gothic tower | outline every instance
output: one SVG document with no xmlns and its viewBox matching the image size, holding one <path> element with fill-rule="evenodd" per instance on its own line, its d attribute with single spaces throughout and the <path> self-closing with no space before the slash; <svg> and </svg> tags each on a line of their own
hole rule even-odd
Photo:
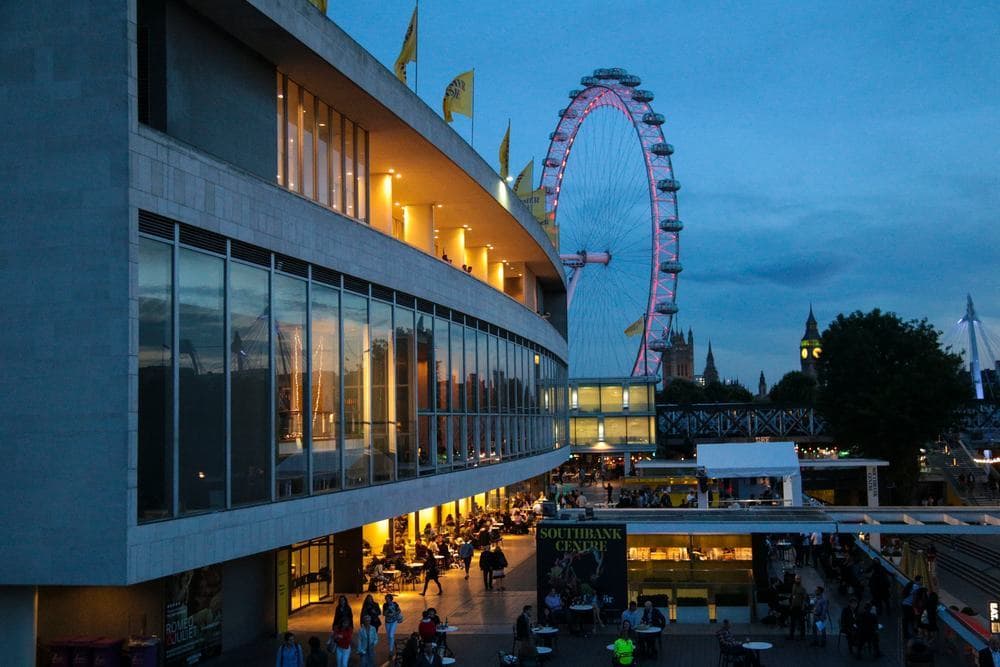
<svg viewBox="0 0 1000 667">
<path fill-rule="evenodd" d="M 711 341 L 709 342 L 705 369 L 703 375 L 706 385 L 719 382 L 719 374 L 716 368 Z"/>
<path fill-rule="evenodd" d="M 678 378 L 692 381 L 694 372 L 694 343 L 692 331 L 689 329 L 686 342 L 683 333 L 672 333 L 670 345 L 662 354 L 662 372 L 664 381 L 668 383 L 672 379 Z"/>
<path fill-rule="evenodd" d="M 817 375 L 817 363 L 822 351 L 820 345 L 820 335 L 811 305 L 806 324 L 806 329 L 800 343 L 800 349 L 801 371 L 805 374 L 816 379 Z"/>
<path fill-rule="evenodd" d="M 758 390 L 757 396 L 761 398 L 765 397 L 767 394 L 767 385 L 764 374 L 763 370 L 762 370 L 759 377 Z"/>
</svg>

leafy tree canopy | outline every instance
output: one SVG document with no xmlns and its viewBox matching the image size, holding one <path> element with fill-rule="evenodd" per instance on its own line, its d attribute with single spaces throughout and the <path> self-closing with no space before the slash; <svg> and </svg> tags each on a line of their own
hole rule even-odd
<svg viewBox="0 0 1000 667">
<path fill-rule="evenodd" d="M 868 313 L 855 312 L 847 316 L 840 314 L 822 334 L 822 353 L 818 366 L 819 376 L 818 409 L 827 420 L 840 445 L 862 455 L 887 459 L 891 464 L 887 474 L 899 490 L 906 489 L 903 499 L 908 500 L 919 474 L 918 451 L 921 446 L 955 424 L 957 408 L 969 397 L 970 390 L 963 379 L 961 357 L 942 348 L 939 341 L 940 333 L 925 320 L 902 321 L 897 315 L 876 309 Z"/>
<path fill-rule="evenodd" d="M 704 387 L 687 380 L 676 378 L 671 380 L 658 399 L 659 403 L 686 405 L 701 403 L 727 403 L 750 402 L 753 398 L 752 394 L 745 388 L 737 384 L 725 384 L 718 382 L 710 383 Z"/>
<path fill-rule="evenodd" d="M 774 403 L 785 405 L 814 405 L 816 398 L 817 381 L 812 377 L 800 371 L 793 371 L 786 374 L 774 385 L 769 393 L 770 400 Z"/>
</svg>

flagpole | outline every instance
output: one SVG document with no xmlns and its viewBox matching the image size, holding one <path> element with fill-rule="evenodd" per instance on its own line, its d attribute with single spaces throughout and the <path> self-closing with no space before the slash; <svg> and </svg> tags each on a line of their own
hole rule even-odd
<svg viewBox="0 0 1000 667">
<path fill-rule="evenodd" d="M 414 93 L 419 96 L 418 88 L 419 84 L 419 26 L 420 22 L 419 15 L 419 0 L 416 0 L 415 9 L 417 16 L 414 39 L 415 37 L 414 58 L 415 69 L 414 80 Z"/>
<path fill-rule="evenodd" d="M 471 145 L 474 149 L 474 141 L 475 133 L 474 135 L 475 125 L 475 68 L 472 68 L 473 91 L 472 98 L 472 110 L 471 133 Z"/>
</svg>

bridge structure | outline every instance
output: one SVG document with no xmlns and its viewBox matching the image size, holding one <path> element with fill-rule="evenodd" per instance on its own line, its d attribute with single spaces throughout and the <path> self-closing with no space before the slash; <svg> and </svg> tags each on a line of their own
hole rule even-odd
<svg viewBox="0 0 1000 667">
<path fill-rule="evenodd" d="M 827 423 L 814 408 L 806 406 L 782 406 L 754 403 L 685 404 L 657 404 L 657 429 L 658 441 L 669 445 L 687 442 L 700 443 L 770 439 L 796 442 L 800 444 L 828 444 L 834 441 Z M 968 403 L 961 413 L 961 430 L 974 435 L 974 439 L 1000 438 L 1000 404 L 982 401 Z"/>
</svg>

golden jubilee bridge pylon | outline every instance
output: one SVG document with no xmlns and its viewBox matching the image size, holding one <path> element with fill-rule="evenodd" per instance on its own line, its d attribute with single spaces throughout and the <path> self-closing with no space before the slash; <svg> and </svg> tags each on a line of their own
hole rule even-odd
<svg viewBox="0 0 1000 667">
<path fill-rule="evenodd" d="M 581 87 L 570 92 L 570 105 L 559 111 L 559 122 L 551 134 L 541 180 L 546 199 L 546 222 L 567 272 L 569 287 L 570 373 L 574 378 L 656 375 L 678 310 L 676 302 L 678 275 L 681 271 L 679 238 L 683 225 L 678 214 L 677 193 L 681 186 L 674 176 L 671 158 L 674 149 L 664 137 L 665 117 L 652 109 L 654 93 L 641 87 L 640 79 L 620 68 L 605 68 L 581 79 Z"/>
</svg>

